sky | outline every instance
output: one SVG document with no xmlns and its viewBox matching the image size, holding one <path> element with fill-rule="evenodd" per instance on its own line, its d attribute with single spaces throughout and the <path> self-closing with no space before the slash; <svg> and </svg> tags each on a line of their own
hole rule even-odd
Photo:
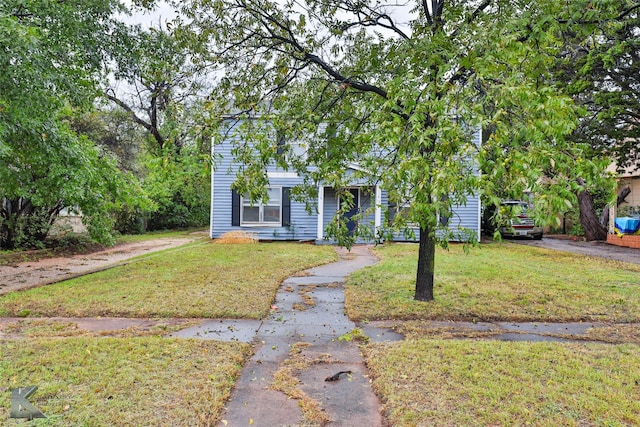
<svg viewBox="0 0 640 427">
<path fill-rule="evenodd" d="M 141 10 L 134 12 L 131 16 L 121 15 L 121 20 L 129 24 L 139 24 L 150 27 L 158 27 L 159 22 L 164 26 L 165 22 L 173 19 L 177 15 L 174 7 L 163 1 L 159 1 L 153 11 Z M 123 2 L 128 6 L 131 6 L 132 1 L 127 0 Z"/>
<path fill-rule="evenodd" d="M 143 26 L 158 27 L 159 22 L 164 26 L 165 22 L 174 18 L 177 14 L 175 8 L 164 1 L 158 1 L 153 11 L 137 11 L 131 16 L 122 16 L 122 21 L 132 24 L 142 24 Z M 411 9 L 414 2 L 400 1 L 390 2 L 389 6 L 393 8 L 393 16 L 396 23 L 405 31 L 409 31 L 406 23 L 412 18 Z M 132 4 L 131 0 L 123 0 L 128 7 Z"/>
</svg>

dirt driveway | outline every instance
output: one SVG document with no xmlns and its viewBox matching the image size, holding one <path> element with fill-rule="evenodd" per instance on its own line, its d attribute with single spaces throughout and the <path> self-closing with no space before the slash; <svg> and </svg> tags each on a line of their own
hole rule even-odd
<svg viewBox="0 0 640 427">
<path fill-rule="evenodd" d="M 576 253 L 589 256 L 598 257 L 629 263 L 640 264 L 640 249 L 637 249 L 612 245 L 602 242 L 593 242 L 575 241 L 570 239 L 562 238 L 546 237 L 541 240 L 524 240 L 526 239 L 511 240 L 512 242 L 560 251 Z"/>
<path fill-rule="evenodd" d="M 201 238 L 202 234 L 194 234 L 193 237 L 183 237 L 161 238 L 144 241 L 119 244 L 109 248 L 92 253 L 63 257 L 48 258 L 30 262 L 0 266 L 0 295 L 16 290 L 30 288 L 49 284 L 105 269 L 134 257 L 183 245 Z"/>
</svg>

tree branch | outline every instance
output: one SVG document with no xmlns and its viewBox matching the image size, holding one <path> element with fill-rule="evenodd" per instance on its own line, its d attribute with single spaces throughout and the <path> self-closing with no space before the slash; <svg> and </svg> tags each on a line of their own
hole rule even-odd
<svg viewBox="0 0 640 427">
<path fill-rule="evenodd" d="M 607 21 L 599 20 L 595 20 L 587 21 L 579 20 L 575 21 L 568 19 L 558 19 L 557 22 L 563 24 L 569 23 L 584 24 L 599 24 Z M 638 4 L 633 6 L 628 9 L 623 11 L 617 16 L 612 18 L 611 20 L 616 21 L 620 21 L 637 9 L 640 9 L 640 4 Z"/>
<path fill-rule="evenodd" d="M 434 24 L 431 14 L 429 11 L 427 0 L 422 0 L 422 9 L 428 24 L 430 25 L 428 26 L 433 26 Z"/>
<path fill-rule="evenodd" d="M 160 147 L 164 147 L 165 140 L 160 133 L 158 129 L 151 124 L 145 121 L 139 117 L 132 108 L 123 101 L 111 94 L 106 91 L 105 90 L 104 94 L 109 100 L 113 102 L 121 108 L 137 123 L 143 127 L 149 132 L 150 132 Z"/>
</svg>

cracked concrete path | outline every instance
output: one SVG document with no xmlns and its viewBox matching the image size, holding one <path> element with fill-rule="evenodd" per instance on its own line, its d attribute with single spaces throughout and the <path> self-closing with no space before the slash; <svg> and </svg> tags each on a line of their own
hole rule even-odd
<svg viewBox="0 0 640 427">
<path fill-rule="evenodd" d="M 357 327 L 345 316 L 343 281 L 348 274 L 378 261 L 365 246 L 356 246 L 349 252 L 339 250 L 339 261 L 307 270 L 304 275 L 291 277 L 283 282 L 277 294 L 273 311 L 269 317 L 257 325 L 256 340 L 258 347 L 254 355 L 245 366 L 228 403 L 220 425 L 231 426 L 281 426 L 306 424 L 310 420 L 305 420 L 298 401 L 284 393 L 271 389 L 274 373 L 285 367 L 292 367 L 294 362 L 303 362 L 300 369 L 291 370 L 298 382 L 297 389 L 319 404 L 330 421 L 325 425 L 334 426 L 352 426 L 356 425 L 377 426 L 384 425 L 376 395 L 372 391 L 358 346 L 354 343 L 337 339 Z M 324 379 L 340 371 L 351 371 L 351 374 L 343 374 L 338 381 L 328 382 Z M 392 339 L 396 335 L 389 331 L 387 338 Z"/>
</svg>

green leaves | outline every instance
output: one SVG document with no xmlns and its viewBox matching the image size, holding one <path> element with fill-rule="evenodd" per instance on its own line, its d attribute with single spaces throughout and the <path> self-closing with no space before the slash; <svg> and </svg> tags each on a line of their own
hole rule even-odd
<svg viewBox="0 0 640 427">
<path fill-rule="evenodd" d="M 122 7 L 118 1 L 89 0 L 82 3 L 10 0 L 3 2 L 0 8 L 0 65 L 4 71 L 0 76 L 0 185 L 0 198 L 31 207 L 23 211 L 3 207 L 3 216 L 10 219 L 0 224 L 0 240 L 4 246 L 11 238 L 11 233 L 30 234 L 27 239 L 43 240 L 55 215 L 64 207 L 80 208 L 93 238 L 105 242 L 111 241 L 112 220 L 109 213 L 114 206 L 134 199 L 135 189 L 131 177 L 120 173 L 112 159 L 85 138 L 71 131 L 62 117 L 71 106 L 80 109 L 91 108 L 96 94 L 97 80 L 101 73 L 112 35 L 119 26 L 111 15 Z M 20 220 L 19 215 L 31 216 L 43 226 L 21 228 L 20 223 L 34 223 L 30 219 Z"/>
<path fill-rule="evenodd" d="M 509 194 L 519 199 L 525 191 L 534 191 L 551 200 L 543 217 L 550 218 L 567 205 L 557 201 L 573 201 L 576 175 L 582 173 L 587 181 L 596 181 L 601 165 L 586 159 L 585 146 L 566 140 L 576 125 L 578 111 L 568 97 L 549 83 L 550 67 L 562 48 L 559 17 L 566 18 L 565 3 L 550 0 L 538 1 L 484 0 L 394 3 L 315 0 L 292 2 L 229 0 L 189 0 L 183 9 L 189 21 L 180 31 L 201 43 L 196 51 L 225 77 L 213 92 L 222 112 L 256 125 L 235 127 L 228 137 L 237 141 L 234 153 L 241 166 L 234 185 L 259 199 L 267 182 L 266 170 L 272 163 L 284 167 L 270 141 L 271 123 L 286 128 L 287 143 L 302 142 L 307 149 L 304 160 L 286 165 L 305 180 L 297 195 L 321 185 L 333 187 L 338 194 L 356 181 L 361 186 L 382 186 L 389 198 L 388 203 L 402 210 L 380 234 L 411 233 L 415 227 L 422 229 L 419 282 L 433 282 L 433 243 L 438 239 L 444 246 L 453 232 L 463 236 L 466 230 L 450 230 L 443 219 L 456 205 L 464 205 L 469 197 L 483 197 L 494 201 Z M 338 213 L 328 230 L 338 242 L 349 245 L 356 239 Z M 360 227 L 356 232 L 368 238 L 369 227 Z"/>
<path fill-rule="evenodd" d="M 419 1 L 412 11 L 375 2 L 336 2 L 314 1 L 282 7 L 277 2 L 229 0 L 214 3 L 192 0 L 183 10 L 192 21 L 181 30 L 194 35 L 209 46 L 207 60 L 224 69 L 225 78 L 215 94 L 235 113 L 245 113 L 259 121 L 287 121 L 289 139 L 303 141 L 308 147 L 306 162 L 292 165 L 301 176 L 339 186 L 349 181 L 348 164 L 357 163 L 369 171 L 358 178 L 382 183 L 391 194 L 414 201 L 424 200 L 427 205 L 447 194 L 453 204 L 481 191 L 489 198 L 508 187 L 514 193 L 533 188 L 545 174 L 572 176 L 577 159 L 583 157 L 583 146 L 572 146 L 564 138 L 575 129 L 576 111 L 571 100 L 545 85 L 543 78 L 560 47 L 557 35 L 559 6 L 553 2 L 499 2 L 492 8 L 481 2 L 442 2 L 442 9 L 436 14 L 439 24 L 426 20 Z M 237 178 L 239 189 L 266 184 L 264 169 L 277 158 L 268 140 L 267 125 L 259 129 L 237 128 L 237 139 L 251 142 L 237 147 L 235 153 L 245 166 Z M 472 131 L 480 125 L 487 130 L 489 148 L 482 155 L 472 141 Z M 425 224 L 434 221 L 437 209 L 415 207 Z M 477 178 L 477 166 L 485 168 L 483 178 Z"/>
<path fill-rule="evenodd" d="M 583 118 L 573 136 L 574 140 L 591 145 L 592 156 L 613 156 L 620 168 L 637 168 L 640 164 L 636 141 L 640 134 L 636 113 L 640 104 L 638 93 L 640 86 L 640 64 L 638 60 L 640 45 L 637 35 L 640 28 L 640 15 L 636 1 L 608 1 L 602 0 L 595 2 L 573 2 L 566 7 L 564 13 L 571 17 L 561 29 L 565 45 L 554 66 L 554 77 L 558 82 L 559 89 L 565 89 L 583 108 Z"/>
</svg>

